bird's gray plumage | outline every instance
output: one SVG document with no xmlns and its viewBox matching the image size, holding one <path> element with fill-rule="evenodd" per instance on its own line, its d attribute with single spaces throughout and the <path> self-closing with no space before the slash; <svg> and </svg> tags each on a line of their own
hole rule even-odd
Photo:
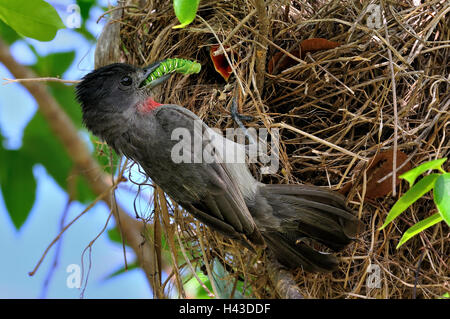
<svg viewBox="0 0 450 319">
<path fill-rule="evenodd" d="M 138 85 L 148 71 L 122 64 L 114 64 L 89 73 L 77 87 L 77 96 L 82 106 L 84 123 L 92 132 L 102 138 L 118 152 L 139 163 L 147 175 L 178 203 L 199 220 L 225 235 L 244 243 L 248 241 L 256 245 L 267 244 L 279 261 L 289 268 L 301 267 L 310 271 L 329 271 L 335 269 L 337 261 L 333 255 L 319 252 L 313 247 L 317 242 L 337 251 L 345 247 L 356 234 L 358 221 L 347 207 L 342 196 L 333 192 L 316 187 L 301 185 L 267 185 L 260 183 L 253 178 L 245 163 L 227 163 L 221 145 L 233 146 L 233 152 L 243 152 L 244 148 L 216 133 L 205 125 L 193 112 L 176 105 L 163 105 L 143 112 L 141 108 L 151 93 Z M 201 141 L 203 150 L 209 143 L 218 149 L 213 153 L 211 162 L 196 163 L 193 158 L 200 155 L 193 151 L 191 163 L 180 163 L 173 161 L 172 152 L 177 143 L 186 143 L 186 149 L 195 150 L 194 139 Z M 192 133 L 191 140 L 178 140 L 172 136 L 173 130 L 182 128 Z M 121 80 L 125 75 L 133 78 L 133 85 L 129 88 L 122 85 Z M 200 123 L 200 131 L 194 127 Z"/>
</svg>

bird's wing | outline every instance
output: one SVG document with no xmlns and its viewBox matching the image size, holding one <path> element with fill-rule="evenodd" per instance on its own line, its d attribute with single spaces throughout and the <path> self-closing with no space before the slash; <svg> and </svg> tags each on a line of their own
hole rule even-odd
<svg viewBox="0 0 450 319">
<path fill-rule="evenodd" d="M 214 153 L 211 161 L 196 166 L 196 178 L 200 178 L 200 182 L 205 185 L 208 191 L 204 192 L 197 190 L 200 194 L 198 202 L 192 203 L 179 203 L 187 209 L 192 214 L 203 222 L 221 232 L 233 238 L 240 239 L 243 233 L 253 243 L 259 245 L 263 245 L 264 241 L 249 211 L 236 182 L 232 177 L 218 154 Z M 194 133 L 191 139 L 189 147 L 194 150 L 193 158 L 200 159 L 203 152 L 195 152 L 194 139 L 201 139 L 202 150 L 210 141 L 210 137 L 208 127 L 193 113 L 186 109 L 176 105 L 164 105 L 157 108 L 154 112 L 154 116 L 165 132 L 170 136 L 175 129 L 187 129 Z"/>
</svg>

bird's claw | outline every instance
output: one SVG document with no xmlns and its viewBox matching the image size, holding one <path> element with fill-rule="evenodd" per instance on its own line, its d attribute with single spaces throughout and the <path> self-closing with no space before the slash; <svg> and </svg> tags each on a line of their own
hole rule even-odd
<svg viewBox="0 0 450 319">
<path fill-rule="evenodd" d="M 240 125 L 240 122 L 243 121 L 253 121 L 255 117 L 241 114 L 237 111 L 237 100 L 235 96 L 232 101 L 231 110 L 230 108 L 231 115 L 234 121 Z"/>
</svg>

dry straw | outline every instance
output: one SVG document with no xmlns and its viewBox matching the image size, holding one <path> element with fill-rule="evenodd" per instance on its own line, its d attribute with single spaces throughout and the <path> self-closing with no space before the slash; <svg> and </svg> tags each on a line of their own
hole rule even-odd
<svg viewBox="0 0 450 319">
<path fill-rule="evenodd" d="M 402 233 L 413 224 L 436 211 L 429 195 L 420 200 L 390 226 L 378 232 L 392 204 L 408 189 L 406 183 L 401 183 L 394 197 L 391 192 L 384 197 L 372 200 L 364 198 L 368 183 L 373 183 L 367 169 L 369 160 L 383 150 L 402 150 L 413 165 L 449 155 L 450 55 L 450 6 L 448 1 L 426 1 L 416 7 L 412 1 L 318 1 L 266 1 L 266 8 L 261 0 L 201 1 L 198 15 L 193 24 L 184 29 L 171 29 L 176 23 L 171 0 L 153 1 L 149 0 L 127 3 L 120 23 L 122 60 L 135 65 L 145 65 L 158 60 L 177 57 L 198 60 L 204 67 L 199 75 L 176 75 L 165 84 L 156 98 L 165 103 L 175 103 L 192 110 L 211 126 L 223 129 L 236 126 L 230 116 L 230 107 L 233 96 L 239 96 L 239 111 L 255 119 L 244 124 L 250 127 L 281 128 L 280 169 L 275 175 L 258 175 L 258 165 L 251 166 L 253 173 L 265 183 L 306 183 L 338 190 L 352 182 L 346 198 L 366 227 L 360 237 L 341 254 L 340 269 L 330 274 L 313 274 L 298 270 L 290 272 L 300 292 L 306 298 L 436 298 L 449 291 L 449 228 L 442 222 L 411 240 L 399 250 L 394 249 Z M 177 208 L 159 192 L 155 192 L 155 218 L 150 218 L 149 223 L 160 223 L 153 228 L 166 244 L 162 252 L 156 249 L 163 269 L 169 269 L 170 279 L 160 284 L 161 293 L 173 289 L 185 296 L 183 286 L 192 269 L 201 267 L 208 274 L 218 261 L 227 269 L 225 279 L 231 283 L 231 296 L 244 286 L 246 296 L 261 298 L 278 298 L 284 296 L 268 272 L 270 261 L 265 252 L 260 250 L 255 254 L 199 224 L 188 214 Z M 228 84 L 222 80 L 211 65 L 208 48 L 219 43 L 230 61 L 236 56 L 229 53 L 231 48 L 240 59 L 233 62 L 233 74 Z M 342 43 L 338 48 L 308 54 L 302 59 L 292 54 L 301 40 L 318 37 Z M 280 50 L 298 62 L 295 66 L 269 74 L 263 69 L 272 55 Z M 368 286 L 369 267 L 380 270 L 381 279 L 380 288 Z M 219 281 L 207 291 L 213 296 L 220 285 Z M 376 26 L 376 20 L 373 14 L 380 14 L 381 25 Z M 390 171 L 400 165 L 396 162 Z"/>
</svg>

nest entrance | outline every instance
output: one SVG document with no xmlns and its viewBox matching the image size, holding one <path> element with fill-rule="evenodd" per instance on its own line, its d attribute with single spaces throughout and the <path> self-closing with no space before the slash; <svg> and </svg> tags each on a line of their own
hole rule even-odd
<svg viewBox="0 0 450 319">
<path fill-rule="evenodd" d="M 185 29 L 171 29 L 176 23 L 171 0 L 148 1 L 141 7 L 131 4 L 124 9 L 120 34 L 123 60 L 130 64 L 145 65 L 158 60 L 175 57 L 196 60 L 202 64 L 202 73 L 188 76 L 176 75 L 165 84 L 156 98 L 163 102 L 181 105 L 193 111 L 211 127 L 223 129 L 236 126 L 230 116 L 230 104 L 234 95 L 239 92 L 239 112 L 254 118 L 245 123 L 248 127 L 281 128 L 280 167 L 277 174 L 258 176 L 258 165 L 251 166 L 254 172 L 264 183 L 306 183 L 342 191 L 367 228 L 353 244 L 341 253 L 340 269 L 330 274 L 312 274 L 298 270 L 291 273 L 303 296 L 315 298 L 409 298 L 414 294 L 422 298 L 436 298 L 449 291 L 449 244 L 448 228 L 443 222 L 414 238 L 398 251 L 395 247 L 402 233 L 414 223 L 427 217 L 435 208 L 430 198 L 420 200 L 386 231 L 378 231 L 395 200 L 388 187 L 383 197 L 371 196 L 370 187 L 375 169 L 370 168 L 371 159 L 384 152 L 401 151 L 412 165 L 449 155 L 449 110 L 450 28 L 448 4 L 444 1 L 431 1 L 415 6 L 409 0 L 372 7 L 353 1 L 266 1 L 265 19 L 258 9 L 263 0 L 202 1 L 196 20 Z M 172 268 L 176 273 L 184 267 L 200 265 L 217 259 L 235 283 L 233 293 L 244 285 L 248 296 L 260 298 L 280 297 L 269 278 L 267 258 L 261 250 L 257 255 L 247 253 L 238 244 L 223 238 L 199 224 L 189 215 L 175 209 L 164 201 L 158 201 L 157 210 L 174 222 L 165 231 L 179 229 L 190 248 L 185 251 L 191 260 Z M 233 62 L 233 74 L 227 83 L 214 71 L 208 49 L 220 42 Z M 301 41 L 309 38 L 323 38 L 341 44 L 332 49 L 296 56 Z M 268 62 L 277 54 L 294 60 L 294 64 L 284 68 L 267 71 Z M 380 286 L 372 287 L 368 280 L 374 265 L 382 276 Z M 260 73 L 261 53 L 266 56 L 264 72 Z M 384 13 L 385 21 L 377 26 L 377 13 Z M 401 194 L 408 188 L 403 183 L 395 189 Z M 263 78 L 264 86 L 257 85 Z"/>
</svg>

